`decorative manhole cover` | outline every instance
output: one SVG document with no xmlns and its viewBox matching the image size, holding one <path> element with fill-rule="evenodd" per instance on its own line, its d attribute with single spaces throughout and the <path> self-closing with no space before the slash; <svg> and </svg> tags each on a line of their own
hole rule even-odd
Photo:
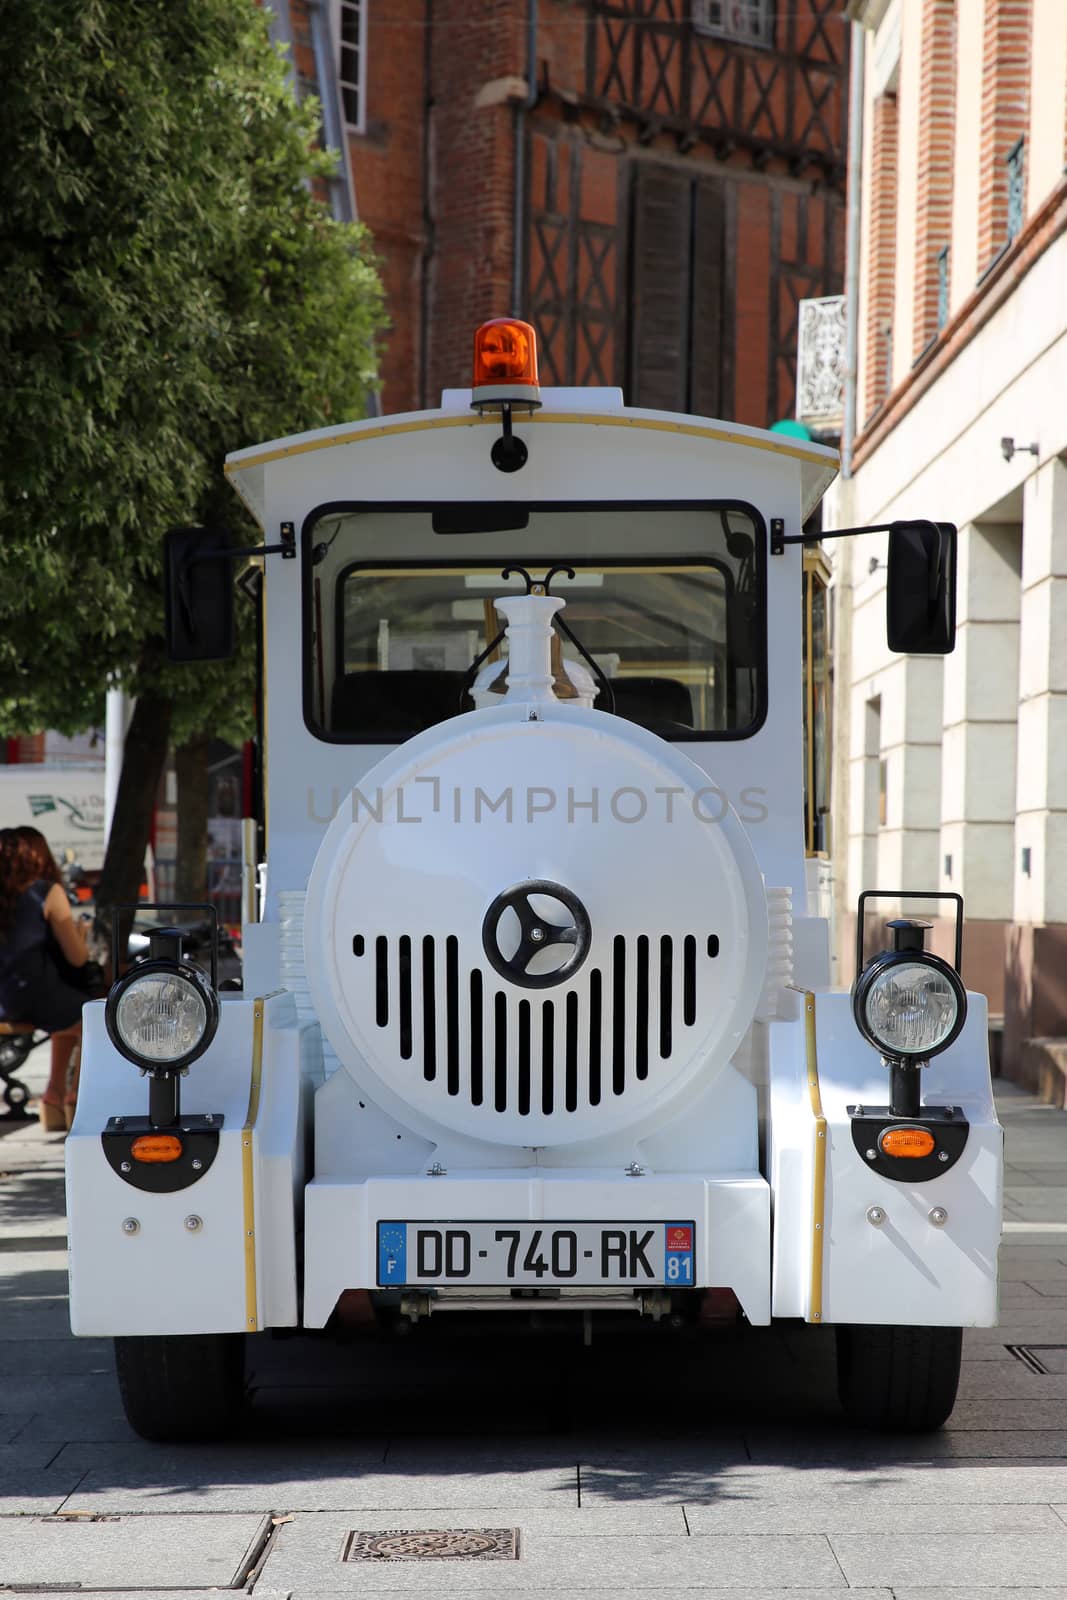
<svg viewBox="0 0 1067 1600">
<path fill-rule="evenodd" d="M 348 1536 L 342 1559 L 346 1561 L 391 1561 L 433 1559 L 457 1559 L 518 1560 L 518 1528 L 496 1529 L 392 1530 L 372 1532 L 351 1531 Z"/>
</svg>

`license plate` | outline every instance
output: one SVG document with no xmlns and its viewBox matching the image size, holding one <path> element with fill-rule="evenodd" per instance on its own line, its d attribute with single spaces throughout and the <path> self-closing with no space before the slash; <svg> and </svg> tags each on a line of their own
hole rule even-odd
<svg viewBox="0 0 1067 1600">
<path fill-rule="evenodd" d="M 485 1286 L 644 1286 L 649 1284 L 682 1287 L 694 1284 L 695 1228 L 693 1222 L 423 1222 L 379 1221 L 378 1226 L 378 1286 L 470 1285 Z"/>
</svg>

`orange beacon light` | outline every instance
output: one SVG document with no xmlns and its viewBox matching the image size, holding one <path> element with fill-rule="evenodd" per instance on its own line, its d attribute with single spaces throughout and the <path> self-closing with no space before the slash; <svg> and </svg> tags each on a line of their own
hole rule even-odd
<svg viewBox="0 0 1067 1600">
<path fill-rule="evenodd" d="M 474 364 L 471 405 L 478 410 L 502 410 L 506 407 L 522 410 L 533 410 L 542 405 L 538 377 L 536 334 L 532 325 L 516 319 L 498 318 L 482 324 L 476 331 L 474 339 Z"/>
</svg>

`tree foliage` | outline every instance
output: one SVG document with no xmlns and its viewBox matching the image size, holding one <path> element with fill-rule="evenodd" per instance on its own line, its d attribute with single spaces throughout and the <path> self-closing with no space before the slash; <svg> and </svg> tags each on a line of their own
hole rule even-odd
<svg viewBox="0 0 1067 1600">
<path fill-rule="evenodd" d="M 239 527 L 243 516 L 221 473 L 229 449 L 362 414 L 375 370 L 374 338 L 383 321 L 380 288 L 362 231 L 333 221 L 308 186 L 327 169 L 316 143 L 316 107 L 295 105 L 255 0 L 0 0 L 0 52 L 5 62 L 5 92 L 0 101 L 0 440 L 0 734 L 50 727 L 71 732 L 99 718 L 108 677 L 171 707 L 176 741 L 209 731 L 234 738 L 248 732 L 252 697 L 250 649 L 237 667 L 173 668 L 162 656 L 161 534 L 168 525 L 213 521 Z"/>
</svg>

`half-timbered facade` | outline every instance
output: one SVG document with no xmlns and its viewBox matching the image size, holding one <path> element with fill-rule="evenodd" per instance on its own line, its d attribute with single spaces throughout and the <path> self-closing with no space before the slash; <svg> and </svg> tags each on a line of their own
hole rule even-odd
<svg viewBox="0 0 1067 1600">
<path fill-rule="evenodd" d="M 360 48 L 358 121 L 349 123 L 350 153 L 360 213 L 375 234 L 394 326 L 383 361 L 387 409 L 433 403 L 440 388 L 466 377 L 468 330 L 492 314 L 516 311 L 534 322 L 540 334 L 544 380 L 554 384 L 620 384 L 631 403 L 718 414 L 761 426 L 793 411 L 798 299 L 840 292 L 842 274 L 847 32 L 835 0 L 430 0 L 334 0 L 334 32 L 347 85 L 354 42 Z M 303 0 L 290 5 L 299 67 L 307 25 Z"/>
<path fill-rule="evenodd" d="M 682 0 L 592 0 L 583 10 L 581 52 L 564 48 L 576 7 L 547 7 L 539 105 L 528 124 L 526 156 L 530 172 L 526 309 L 541 331 L 547 368 L 555 381 L 621 383 L 631 403 L 720 415 L 763 425 L 793 410 L 797 300 L 839 289 L 843 147 L 844 29 L 830 0 L 808 0 L 802 7 L 692 4 Z"/>
</svg>

